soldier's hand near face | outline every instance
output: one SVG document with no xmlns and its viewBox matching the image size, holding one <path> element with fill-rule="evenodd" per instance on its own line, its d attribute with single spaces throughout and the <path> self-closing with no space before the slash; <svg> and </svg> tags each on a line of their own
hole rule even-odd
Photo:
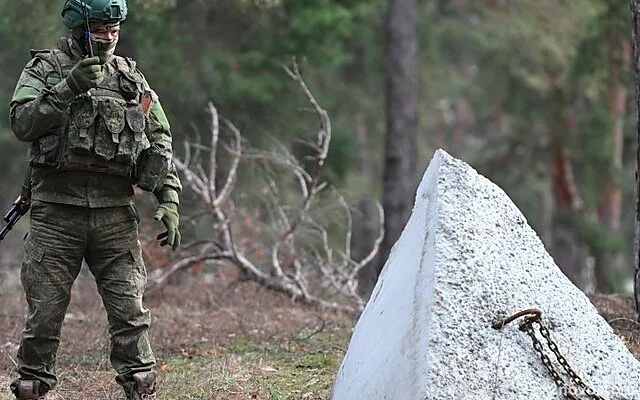
<svg viewBox="0 0 640 400">
<path fill-rule="evenodd" d="M 161 246 L 170 245 L 174 251 L 176 250 L 180 244 L 181 240 L 181 235 L 178 229 L 179 221 L 178 204 L 168 202 L 166 203 L 162 203 L 157 207 L 154 219 L 157 220 L 161 220 L 166 227 L 167 231 L 157 236 L 157 240 L 161 240 Z"/>
<path fill-rule="evenodd" d="M 86 58 L 78 62 L 71 70 L 66 79 L 68 84 L 72 91 L 78 94 L 85 92 L 91 88 L 97 87 L 103 80 L 104 76 L 101 64 L 100 57 L 96 56 L 90 58 Z"/>
</svg>

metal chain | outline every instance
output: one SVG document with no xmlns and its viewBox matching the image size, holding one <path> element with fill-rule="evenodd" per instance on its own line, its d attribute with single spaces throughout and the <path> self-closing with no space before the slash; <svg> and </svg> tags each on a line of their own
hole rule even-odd
<svg viewBox="0 0 640 400">
<path fill-rule="evenodd" d="M 522 325 L 525 329 L 525 332 L 529 335 L 533 343 L 533 347 L 540 357 L 543 364 L 546 368 L 557 386 L 561 387 L 565 387 L 565 382 L 555 369 L 549 357 L 544 353 L 544 349 L 542 343 L 538 339 L 535 334 L 532 323 L 526 323 Z"/>
<path fill-rule="evenodd" d="M 591 387 L 587 386 L 584 382 L 571 367 L 565 357 L 561 354 L 557 345 L 552 339 L 549 331 L 539 320 L 535 323 L 538 325 L 540 333 L 545 339 L 547 341 L 548 347 L 554 354 L 559 363 L 567 374 L 573 383 L 584 391 L 584 392 L 590 399 L 597 400 L 604 400 L 604 398 L 598 395 Z"/>
<path fill-rule="evenodd" d="M 534 349 L 539 356 L 543 364 L 562 393 L 565 398 L 569 400 L 580 400 L 579 391 L 582 391 L 590 400 L 605 400 L 583 381 L 571 367 L 565 357 L 561 354 L 557 345 L 553 340 L 548 329 L 541 323 L 541 311 L 536 309 L 530 309 L 519 312 L 508 318 L 493 324 L 493 329 L 500 329 L 510 322 L 522 316 L 526 316 L 525 321 L 518 327 L 521 331 L 526 332 L 532 341 Z M 554 366 L 551 360 L 544 350 L 545 346 L 536 335 L 534 325 L 537 326 L 541 336 L 545 339 L 547 346 L 554 355 L 558 362 L 570 379 L 570 382 L 565 382 Z M 572 383 L 581 390 L 578 390 L 571 386 Z"/>
</svg>

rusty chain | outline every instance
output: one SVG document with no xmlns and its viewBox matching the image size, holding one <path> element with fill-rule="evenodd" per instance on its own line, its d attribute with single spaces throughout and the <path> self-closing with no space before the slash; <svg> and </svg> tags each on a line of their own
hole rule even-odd
<svg viewBox="0 0 640 400">
<path fill-rule="evenodd" d="M 520 330 L 528 334 L 532 341 L 534 349 L 539 356 L 544 366 L 557 386 L 561 391 L 564 397 L 569 400 L 581 400 L 579 392 L 583 392 L 589 400 L 606 400 L 597 394 L 592 388 L 587 385 L 571 367 L 566 359 L 561 353 L 555 341 L 552 339 L 548 328 L 542 324 L 541 320 L 542 312 L 536 309 L 528 309 L 519 312 L 503 320 L 496 322 L 491 326 L 495 329 L 501 329 L 507 324 L 521 317 L 525 317 L 524 321 L 519 327 Z M 536 335 L 534 326 L 537 327 L 540 334 L 546 342 L 548 348 L 553 354 L 564 371 L 569 378 L 568 383 L 563 379 L 557 370 L 549 356 L 545 352 L 545 347 L 542 342 Z"/>
</svg>

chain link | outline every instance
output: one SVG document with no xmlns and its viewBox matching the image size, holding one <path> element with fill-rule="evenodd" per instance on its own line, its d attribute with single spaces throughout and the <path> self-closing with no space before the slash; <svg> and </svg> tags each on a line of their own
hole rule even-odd
<svg viewBox="0 0 640 400">
<path fill-rule="evenodd" d="M 520 326 L 519 329 L 527 334 L 531 338 L 534 350 L 539 356 L 544 366 L 557 386 L 561 391 L 563 396 L 568 400 L 581 400 L 580 392 L 582 392 L 591 400 L 606 400 L 597 394 L 592 388 L 587 385 L 571 367 L 566 359 L 561 353 L 555 341 L 552 339 L 548 328 L 541 323 L 541 311 L 534 309 L 522 311 L 504 320 L 493 325 L 494 329 L 500 329 L 517 318 L 528 315 Z M 553 353 L 558 362 L 570 380 L 567 382 L 561 377 L 548 355 L 545 352 L 545 347 L 541 340 L 536 336 L 534 325 L 538 330 L 545 341 L 549 350 Z"/>
<path fill-rule="evenodd" d="M 548 371 L 557 386 L 562 387 L 565 385 L 565 382 L 555 369 L 550 359 L 544 352 L 542 344 L 535 335 L 533 326 L 530 322 L 526 327 L 525 331 L 531 338 L 533 343 L 533 347 L 540 357 L 543 364 Z"/>
</svg>

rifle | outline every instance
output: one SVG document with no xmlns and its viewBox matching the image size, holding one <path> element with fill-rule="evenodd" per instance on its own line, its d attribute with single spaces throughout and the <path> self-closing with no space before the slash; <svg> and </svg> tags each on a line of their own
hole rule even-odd
<svg viewBox="0 0 640 400">
<path fill-rule="evenodd" d="M 27 213 L 31 206 L 31 168 L 29 165 L 23 186 L 21 195 L 16 199 L 5 215 L 3 219 L 6 224 L 4 228 L 0 232 L 0 241 L 2 241 L 9 232 L 23 215 Z"/>
<path fill-rule="evenodd" d="M 0 241 L 4 239 L 9 232 L 22 216 L 26 214 L 30 208 L 31 204 L 30 199 L 26 198 L 21 195 L 17 198 L 4 217 L 4 220 L 6 224 L 4 228 L 0 232 Z"/>
</svg>

